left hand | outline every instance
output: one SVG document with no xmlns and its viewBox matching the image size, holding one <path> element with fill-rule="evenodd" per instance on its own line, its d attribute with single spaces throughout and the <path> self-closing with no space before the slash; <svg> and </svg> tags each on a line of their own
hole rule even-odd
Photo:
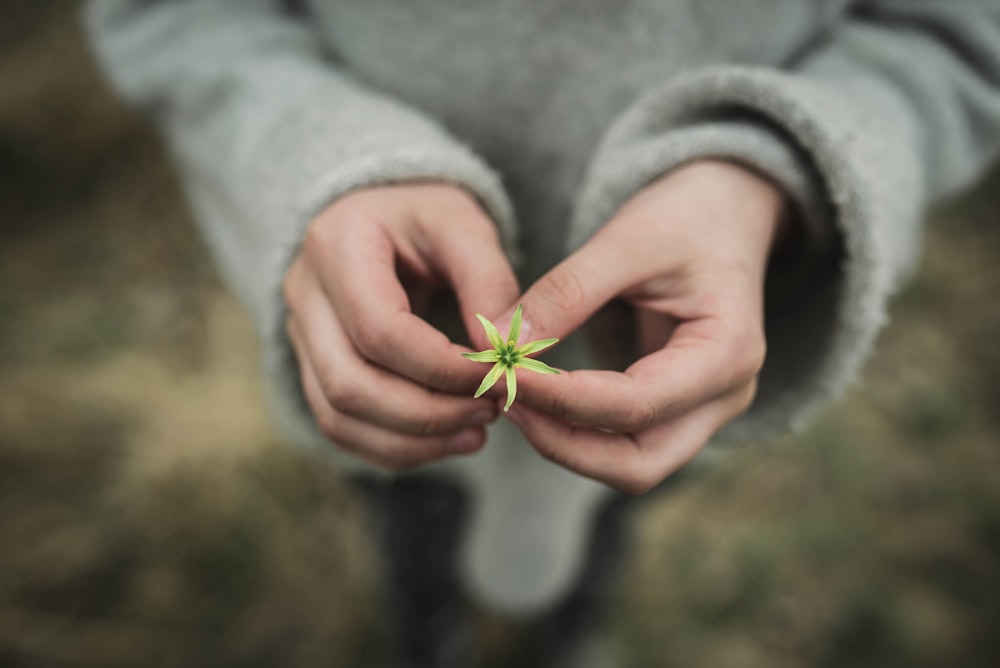
<svg viewBox="0 0 1000 668">
<path fill-rule="evenodd" d="M 458 355 L 466 350 L 424 320 L 419 304 L 440 287 L 454 292 L 468 330 L 482 332 L 475 316 L 476 307 L 492 314 L 499 311 L 519 293 L 519 286 L 501 246 L 497 229 L 471 193 L 452 183 L 427 181 L 363 188 L 337 198 L 313 220 L 282 284 L 289 313 L 286 328 L 299 364 L 303 392 L 320 431 L 336 446 L 380 468 L 396 472 L 481 449 L 486 441 L 485 425 L 495 419 L 496 409 L 469 396 L 479 381 L 479 371 Z"/>
<path fill-rule="evenodd" d="M 769 255 L 785 216 L 785 195 L 771 182 L 736 164 L 705 160 L 677 169 L 636 194 L 590 241 L 540 279 L 523 295 L 524 317 L 521 340 L 567 336 L 612 299 L 622 299 L 635 309 L 642 357 L 623 372 L 585 370 L 553 375 L 520 374 L 518 400 L 507 415 L 541 454 L 564 467 L 632 494 L 644 493 L 691 460 L 720 428 L 747 409 L 752 401 L 765 354 L 763 323 L 763 285 Z M 511 319 L 509 311 L 498 325 Z"/>
</svg>

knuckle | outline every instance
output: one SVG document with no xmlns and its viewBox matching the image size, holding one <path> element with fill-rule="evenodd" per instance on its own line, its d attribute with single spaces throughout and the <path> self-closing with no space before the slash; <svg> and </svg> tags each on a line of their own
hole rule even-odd
<svg viewBox="0 0 1000 668">
<path fill-rule="evenodd" d="M 302 244 L 302 253 L 309 255 L 313 253 L 321 253 L 335 244 L 334 235 L 336 228 L 332 220 L 329 216 L 324 215 L 314 220 L 308 227 L 304 236 Z"/>
<path fill-rule="evenodd" d="M 429 365 L 424 372 L 424 381 L 427 387 L 436 390 L 445 390 L 450 386 L 449 379 L 449 371 L 444 365 Z"/>
<path fill-rule="evenodd" d="M 482 280 L 486 284 L 481 293 L 482 297 L 487 301 L 491 303 L 511 302 L 512 297 L 520 294 L 521 290 L 516 278 L 512 275 L 501 276 L 497 276 L 495 272 L 491 272 L 488 276 L 484 276 Z"/>
<path fill-rule="evenodd" d="M 360 394 L 359 390 L 346 374 L 325 373 L 320 376 L 320 383 L 329 404 L 338 410 L 346 414 L 353 415 L 357 413 L 360 402 Z"/>
<path fill-rule="evenodd" d="M 521 295 L 521 287 L 516 277 L 513 273 L 509 273 L 496 280 L 494 284 L 494 290 L 502 297 L 512 294 L 517 295 Z"/>
<path fill-rule="evenodd" d="M 655 405 L 647 400 L 643 399 L 631 403 L 627 413 L 623 422 L 620 426 L 620 431 L 630 432 L 634 432 L 643 430 L 653 425 L 658 421 L 659 413 Z"/>
<path fill-rule="evenodd" d="M 653 403 L 641 394 L 632 398 L 629 402 L 611 409 L 605 421 L 604 427 L 619 433 L 632 433 L 641 431 L 657 423 L 659 419 L 659 411 Z"/>
<path fill-rule="evenodd" d="M 569 405 L 567 396 L 562 393 L 556 393 L 551 398 L 547 409 L 549 413 L 555 417 L 562 419 L 566 419 L 569 415 Z"/>
<path fill-rule="evenodd" d="M 316 412 L 316 418 L 317 426 L 322 434 L 329 440 L 337 444 L 341 447 L 344 447 L 341 441 L 340 421 L 335 413 L 328 411 Z"/>
<path fill-rule="evenodd" d="M 368 359 L 378 359 L 383 355 L 388 346 L 389 338 L 388 332 L 380 324 L 377 320 L 369 317 L 357 318 L 354 327 L 354 340 L 360 352 Z"/>
<path fill-rule="evenodd" d="M 577 310 L 585 301 L 586 296 L 583 284 L 576 271 L 564 266 L 551 272 L 543 285 L 540 295 L 553 308 L 563 312 L 569 312 Z"/>
<path fill-rule="evenodd" d="M 451 422 L 438 415 L 428 413 L 428 414 L 419 417 L 417 422 L 415 431 L 417 435 L 424 437 L 430 437 L 442 435 L 451 431 Z"/>
</svg>

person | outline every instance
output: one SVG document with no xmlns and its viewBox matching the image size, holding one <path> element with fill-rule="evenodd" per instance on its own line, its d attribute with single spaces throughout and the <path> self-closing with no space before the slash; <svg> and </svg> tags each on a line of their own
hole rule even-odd
<svg viewBox="0 0 1000 668">
<path fill-rule="evenodd" d="M 707 441 L 756 440 L 803 423 L 854 380 L 886 316 L 887 302 L 914 268 L 924 208 L 969 183 L 997 154 L 1000 119 L 1000 2 L 898 0 L 549 2 L 186 0 L 90 0 L 85 17 L 96 54 L 118 92 L 157 122 L 180 169 L 197 217 L 228 281 L 252 312 L 263 340 L 277 417 L 295 443 L 336 457 L 371 501 L 397 598 L 403 655 L 413 665 L 471 665 L 469 644 L 457 641 L 463 590 L 497 610 L 538 620 L 536 653 L 567 666 L 606 599 L 633 506 L 626 497 L 657 489 L 720 450 Z M 506 327 L 517 304 L 523 304 L 523 339 L 561 338 L 548 360 L 567 373 L 519 376 L 518 400 L 500 420 L 495 395 L 472 399 L 484 369 L 459 353 L 488 346 L 476 312 Z"/>
</svg>

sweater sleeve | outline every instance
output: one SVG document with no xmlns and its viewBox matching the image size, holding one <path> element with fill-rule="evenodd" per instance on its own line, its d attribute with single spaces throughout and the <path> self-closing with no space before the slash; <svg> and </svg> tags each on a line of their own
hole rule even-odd
<svg viewBox="0 0 1000 668">
<path fill-rule="evenodd" d="M 769 349 L 754 406 L 728 429 L 728 437 L 754 438 L 804 422 L 817 407 L 843 390 L 856 376 L 885 320 L 886 302 L 913 268 L 919 250 L 922 216 L 927 205 L 969 183 L 996 156 L 1000 140 L 1000 2 L 992 0 L 937 3 L 918 0 L 870 0 L 857 2 L 844 19 L 784 67 L 722 65 L 688 73 L 642 95 L 611 124 L 597 149 L 576 204 L 569 244 L 577 248 L 637 190 L 682 163 L 708 157 L 736 160 L 768 176 L 784 188 L 796 207 L 810 241 L 797 247 L 811 270 L 780 290 L 769 280 L 765 318 Z"/>
<path fill-rule="evenodd" d="M 317 442 L 316 432 L 300 419 L 306 415 L 298 394 L 294 363 L 284 333 L 285 306 L 280 292 L 283 276 L 311 219 L 336 197 L 356 188 L 415 179 L 443 179 L 470 190 L 497 224 L 508 251 L 515 245 L 511 206 L 495 173 L 433 120 L 353 80 L 321 46 L 292 4 L 271 0 L 89 0 L 84 17 L 92 46 L 104 71 L 120 95 L 153 119 L 166 138 L 199 222 L 228 282 L 252 313 L 264 343 L 265 365 L 274 384 L 279 420 L 298 434 L 295 440 Z"/>
</svg>

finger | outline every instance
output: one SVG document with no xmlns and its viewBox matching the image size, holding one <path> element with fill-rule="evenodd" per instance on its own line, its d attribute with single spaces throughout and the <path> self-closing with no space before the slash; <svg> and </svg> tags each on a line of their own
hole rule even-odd
<svg viewBox="0 0 1000 668">
<path fill-rule="evenodd" d="M 625 372 L 635 379 L 637 387 L 649 388 L 656 402 L 666 406 L 676 399 L 686 397 L 696 402 L 702 402 L 728 393 L 754 380 L 761 370 L 766 356 L 766 348 L 761 309 L 739 305 L 717 314 L 682 323 L 676 327 L 667 346 L 640 359 Z"/>
<path fill-rule="evenodd" d="M 639 230 L 614 227 L 603 231 L 540 278 L 528 289 L 521 300 L 524 307 L 524 322 L 522 326 L 522 341 L 543 338 L 563 338 L 576 329 L 605 304 L 629 288 L 651 277 L 657 267 L 663 264 L 663 252 L 650 253 L 648 240 L 642 237 Z M 514 307 L 497 320 L 498 326 L 509 323 Z"/>
<path fill-rule="evenodd" d="M 475 316 L 477 312 L 494 318 L 516 300 L 520 294 L 520 288 L 508 258 L 502 249 L 494 226 L 479 211 L 463 212 L 456 213 L 468 219 L 449 225 L 435 225 L 430 233 L 432 242 L 431 249 L 434 263 L 455 290 L 467 332 L 478 345 L 488 345 Z"/>
<path fill-rule="evenodd" d="M 318 284 L 306 278 L 300 282 L 304 295 L 295 295 L 296 306 L 306 317 L 296 317 L 295 324 L 301 343 L 300 356 L 308 357 L 328 404 L 339 412 L 390 430 L 421 436 L 449 434 L 470 426 L 481 426 L 490 422 L 497 416 L 493 403 L 476 401 L 472 398 L 436 392 L 367 362 L 355 351 Z"/>
<path fill-rule="evenodd" d="M 404 471 L 448 456 L 473 453 L 481 449 L 485 442 L 486 435 L 483 427 L 469 428 L 447 437 L 415 437 L 394 432 L 341 413 L 328 404 L 314 369 L 307 358 L 301 357 L 299 367 L 306 399 L 322 433 L 335 444 L 377 466 L 392 471 Z M 297 348 L 301 347 L 301 336 L 293 333 L 293 340 L 298 340 Z"/>
<path fill-rule="evenodd" d="M 691 461 L 716 432 L 729 421 L 745 410 L 753 396 L 754 386 L 750 385 L 704 406 L 675 420 L 635 434 L 613 434 L 571 424 L 522 405 L 513 406 L 506 416 L 518 426 L 535 449 L 546 458 L 570 470 L 608 485 L 628 494 L 643 494 Z"/>
<path fill-rule="evenodd" d="M 638 432 L 658 423 L 674 418 L 743 386 L 757 375 L 764 360 L 764 340 L 759 325 L 732 323 L 737 316 L 714 316 L 683 323 L 677 327 L 666 347 L 639 360 L 622 373 L 606 371 L 575 371 L 553 376 L 526 375 L 522 380 L 520 398 L 523 403 L 562 419 L 589 426 L 624 433 Z"/>
<path fill-rule="evenodd" d="M 519 342 L 525 342 L 541 338 L 564 338 L 578 327 L 621 290 L 622 272 L 601 259 L 600 254 L 588 245 L 567 258 L 536 281 L 516 303 L 512 303 L 495 322 L 501 331 L 507 331 L 517 304 L 523 304 L 523 318 Z"/>
<path fill-rule="evenodd" d="M 368 360 L 432 389 L 460 393 L 470 393 L 479 381 L 478 369 L 464 361 L 459 355 L 467 349 L 449 341 L 445 335 L 411 312 L 405 291 L 400 283 L 395 269 L 396 253 L 393 243 L 381 225 L 369 220 L 357 222 L 345 221 L 343 228 L 310 245 L 313 253 L 329 252 L 328 258 L 315 257 L 312 265 L 319 268 L 320 281 L 355 349 Z"/>
</svg>

